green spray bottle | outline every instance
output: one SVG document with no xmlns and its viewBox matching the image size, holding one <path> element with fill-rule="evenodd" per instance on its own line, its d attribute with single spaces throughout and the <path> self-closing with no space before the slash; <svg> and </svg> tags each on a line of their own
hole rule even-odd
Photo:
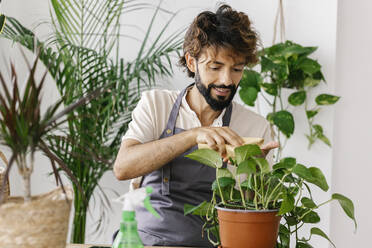
<svg viewBox="0 0 372 248">
<path fill-rule="evenodd" d="M 135 216 L 135 207 L 140 206 L 144 207 L 157 218 L 160 218 L 159 214 L 154 210 L 150 202 L 150 195 L 153 191 L 152 187 L 148 186 L 147 187 L 134 190 L 127 193 L 123 195 L 114 201 L 119 202 L 123 204 L 122 220 L 120 224 L 120 229 L 116 238 L 111 248 L 144 248 L 143 244 L 139 236 L 137 228 L 137 222 Z"/>
</svg>

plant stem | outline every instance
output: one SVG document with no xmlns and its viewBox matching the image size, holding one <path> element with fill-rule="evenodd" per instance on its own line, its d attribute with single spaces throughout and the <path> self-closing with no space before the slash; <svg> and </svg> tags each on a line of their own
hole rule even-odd
<svg viewBox="0 0 372 248">
<path fill-rule="evenodd" d="M 280 181 L 280 183 L 276 185 L 276 186 L 270 194 L 267 200 L 265 208 L 267 208 L 270 201 L 274 193 L 279 187 L 280 186 L 282 185 L 283 181 L 285 178 L 285 177 L 289 175 L 290 174 L 285 174 Z"/>
<path fill-rule="evenodd" d="M 328 203 L 332 201 L 334 199 L 330 199 L 330 200 L 324 202 L 312 208 L 311 208 L 302 215 L 299 219 L 301 220 L 303 218 L 309 213 L 313 210 L 319 208 L 319 207 Z"/>
<path fill-rule="evenodd" d="M 255 192 L 254 199 L 255 208 L 258 210 L 257 199 L 257 186 L 256 175 L 254 175 L 254 181 L 255 187 L 254 194 Z"/>
<path fill-rule="evenodd" d="M 217 183 L 221 198 L 222 203 L 225 205 L 226 205 L 226 203 L 224 199 L 220 185 L 218 178 L 218 172 L 219 168 L 216 168 L 216 179 Z"/>
<path fill-rule="evenodd" d="M 87 207 L 81 194 L 78 189 L 74 189 L 75 196 L 74 205 L 75 209 L 75 213 L 73 222 L 72 243 L 78 243 L 83 244 L 85 241 L 86 221 Z"/>
<path fill-rule="evenodd" d="M 245 209 L 246 207 L 246 205 L 244 196 L 241 186 L 240 182 L 240 178 L 238 174 L 236 178 L 238 183 L 240 194 L 241 194 L 242 202 Z"/>
</svg>

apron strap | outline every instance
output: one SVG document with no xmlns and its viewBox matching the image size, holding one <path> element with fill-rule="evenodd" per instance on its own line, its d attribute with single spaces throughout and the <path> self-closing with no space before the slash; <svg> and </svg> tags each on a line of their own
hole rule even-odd
<svg viewBox="0 0 372 248">
<path fill-rule="evenodd" d="M 189 87 L 194 86 L 194 82 L 180 92 L 173 106 L 167 123 L 166 128 L 164 133 L 165 137 L 169 137 L 174 135 L 175 131 L 176 122 L 183 97 L 187 91 Z M 170 183 L 171 177 L 170 179 L 171 173 L 171 161 L 164 166 L 162 168 L 162 195 L 169 195 L 170 193 Z M 230 103 L 230 104 L 226 109 L 225 113 L 223 117 L 223 126 L 229 126 L 231 118 L 232 108 L 232 103 Z M 226 164 L 223 166 L 226 167 Z"/>
</svg>

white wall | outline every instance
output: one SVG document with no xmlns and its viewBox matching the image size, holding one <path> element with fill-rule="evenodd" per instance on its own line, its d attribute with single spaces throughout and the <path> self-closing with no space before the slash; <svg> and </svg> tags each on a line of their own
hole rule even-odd
<svg viewBox="0 0 372 248">
<path fill-rule="evenodd" d="M 358 222 L 358 229 L 356 235 L 350 235 L 353 230 L 353 223 L 341 213 L 340 208 L 337 204 L 333 204 L 331 210 L 331 235 L 339 248 L 360 247 L 370 247 L 372 217 L 370 213 L 372 200 L 371 188 L 372 162 L 371 154 L 372 140 L 372 134 L 371 125 L 372 121 L 371 98 L 372 86 L 371 82 L 372 30 L 369 28 L 372 22 L 372 1 L 356 1 L 340 0 L 338 8 L 336 81 L 335 85 L 336 93 L 343 96 L 340 102 L 336 107 L 334 122 L 334 139 L 332 181 L 333 192 L 342 192 L 353 199 L 355 205 L 356 215 Z"/>
<path fill-rule="evenodd" d="M 307 1 L 303 0 L 284 1 L 284 6 L 286 29 L 286 38 L 304 45 L 320 46 L 314 56 L 322 66 L 328 84 L 322 86 L 314 95 L 322 92 L 335 93 L 341 95 L 341 100 L 338 106 L 334 123 L 334 107 L 325 108 L 318 116 L 318 123 L 322 124 L 334 147 L 333 150 L 321 143 L 316 143 L 311 151 L 307 151 L 307 141 L 303 134 L 307 132 L 306 119 L 303 112 L 296 110 L 295 116 L 297 120 L 296 133 L 287 145 L 285 155 L 297 157 L 298 161 L 306 165 L 316 166 L 322 169 L 333 188 L 345 193 L 356 200 L 362 193 L 362 187 L 357 191 L 353 191 L 344 184 L 336 183 L 341 180 L 345 181 L 346 172 L 351 175 L 346 166 L 345 154 L 353 154 L 346 145 L 342 138 L 346 139 L 346 128 L 352 126 L 354 118 L 349 118 L 347 122 L 340 122 L 340 111 L 348 110 L 356 115 L 355 107 L 351 109 L 348 99 L 356 99 L 349 94 L 353 92 L 366 95 L 368 91 L 359 92 L 362 88 L 351 88 L 350 81 L 355 81 L 355 73 L 347 74 L 348 70 L 341 70 L 348 65 L 340 62 L 354 63 L 351 71 L 361 71 L 361 64 L 357 63 L 360 59 L 349 60 L 351 55 L 358 56 L 351 52 L 351 37 L 356 38 L 363 37 L 353 33 L 355 24 L 348 21 L 347 2 L 342 0 L 337 17 L 337 0 L 324 1 L 320 0 Z M 271 45 L 273 34 L 273 26 L 278 0 L 253 0 L 247 1 L 231 0 L 226 2 L 249 15 L 265 46 Z M 48 19 L 48 2 L 44 1 L 5 0 L 2 4 L 2 11 L 6 14 L 17 18 L 28 27 L 33 27 L 36 21 Z M 210 0 L 198 1 L 164 0 L 163 5 L 166 9 L 174 11 L 181 10 L 168 30 L 172 32 L 191 23 L 192 19 L 202 10 L 215 10 L 218 2 Z M 322 218 L 321 228 L 327 233 L 331 231 L 336 243 L 340 247 L 345 244 L 344 240 L 353 238 L 351 221 L 346 220 L 347 232 L 343 231 L 338 222 L 347 218 L 340 215 L 341 209 L 334 209 L 331 220 L 330 206 L 325 206 L 319 211 Z M 100 234 L 95 233 L 91 224 L 96 220 L 100 203 L 92 211 L 92 218 L 88 219 L 87 238 L 86 243 L 109 243 L 111 239 L 111 233 L 118 227 L 120 219 L 120 206 L 114 206 L 114 213 L 109 212 L 110 221 L 107 225 L 106 233 Z M 34 174 L 32 189 L 34 193 L 43 193 L 54 187 L 52 178 L 46 179 L 47 168 L 48 163 L 45 159 L 39 158 L 40 166 Z M 123 18 L 123 22 L 129 24 L 135 24 L 145 29 L 152 14 L 151 10 L 128 13 Z M 165 87 L 175 89 L 181 89 L 191 82 L 185 75 L 180 68 L 176 68 L 176 73 L 172 79 L 166 79 L 158 82 Z M 128 190 L 128 182 L 118 182 L 110 172 L 105 174 L 101 182 L 103 187 L 110 188 L 122 194 Z M 122 38 L 121 57 L 130 58 L 134 57 L 139 46 L 138 42 Z M 9 42 L 0 39 L 0 53 L 6 58 L 13 57 L 18 63 L 20 57 L 16 48 L 12 48 Z M 161 12 L 157 21 L 152 38 L 170 16 Z M 20 194 L 20 184 L 16 179 L 17 175 L 14 169 L 11 176 L 12 184 L 12 193 Z M 312 243 L 314 247 L 321 248 L 328 247 L 328 243 L 323 239 L 315 237 Z M 325 194 L 314 188 L 315 197 L 321 202 L 330 198 L 330 192 Z M 338 41 L 337 54 L 338 62 L 336 70 L 336 36 L 337 24 L 340 35 L 344 37 L 343 42 Z M 123 31 L 139 37 L 144 34 L 139 31 L 127 26 Z M 356 143 L 363 141 L 366 148 L 368 140 L 355 134 L 361 129 L 355 128 L 354 138 Z M 49 81 L 47 92 L 58 98 L 53 82 Z M 46 35 L 49 31 L 48 26 L 42 26 L 36 30 L 41 35 Z M 355 6 L 352 18 L 361 12 L 367 14 L 367 9 L 358 10 Z M 340 29 L 340 22 L 350 25 L 346 32 Z M 361 154 L 356 163 L 368 165 Z M 262 103 L 261 111 L 264 115 L 269 111 Z M 362 98 L 352 104 L 359 102 L 358 108 L 363 106 Z M 362 233 L 367 231 L 361 223 L 360 228 Z M 368 49 L 360 46 L 359 53 Z M 5 68 L 1 59 L 0 69 Z M 366 79 L 361 78 L 359 81 L 366 83 Z M 360 125 L 368 125 L 359 120 Z M 112 193 L 107 189 L 108 194 L 113 197 Z M 357 210 L 361 202 L 357 201 Z M 50 104 L 53 98 L 48 98 Z M 358 76 L 363 77 L 362 72 Z"/>
</svg>

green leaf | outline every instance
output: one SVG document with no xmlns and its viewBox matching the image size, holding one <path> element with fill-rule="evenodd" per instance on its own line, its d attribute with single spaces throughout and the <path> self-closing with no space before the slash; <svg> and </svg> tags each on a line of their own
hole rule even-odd
<svg viewBox="0 0 372 248">
<path fill-rule="evenodd" d="M 304 81 L 304 86 L 309 87 L 314 87 L 318 85 L 321 81 L 320 79 L 316 79 L 311 77 L 306 77 Z"/>
<path fill-rule="evenodd" d="M 244 173 L 248 175 L 256 173 L 256 164 L 253 160 L 249 159 L 250 160 L 245 160 L 240 163 L 239 163 L 237 171 L 238 176 L 239 175 Z"/>
<path fill-rule="evenodd" d="M 291 157 L 288 157 L 281 159 L 281 161 L 273 166 L 273 169 L 277 170 L 278 169 L 283 169 L 281 168 L 289 169 L 293 168 L 296 164 L 296 159 Z"/>
<path fill-rule="evenodd" d="M 274 126 L 274 113 L 268 113 L 266 117 L 266 118 L 272 126 L 273 124 Z"/>
<path fill-rule="evenodd" d="M 283 198 L 283 202 L 281 203 L 281 207 L 280 207 L 278 215 L 283 215 L 293 210 L 294 208 L 295 200 L 293 196 L 294 195 L 289 194 L 285 194 Z"/>
<path fill-rule="evenodd" d="M 288 247 L 289 246 L 290 234 L 289 229 L 288 231 L 287 227 L 282 224 L 280 224 L 279 231 L 279 235 L 281 243 L 284 247 Z"/>
<path fill-rule="evenodd" d="M 253 187 L 252 180 L 253 182 L 252 177 L 248 177 L 248 179 L 242 182 L 241 185 L 242 188 L 247 188 L 251 189 Z"/>
<path fill-rule="evenodd" d="M 261 86 L 265 91 L 266 92 L 271 95 L 276 96 L 278 95 L 277 84 L 273 83 L 262 83 Z"/>
<path fill-rule="evenodd" d="M 347 215 L 348 216 L 353 220 L 355 225 L 355 229 L 357 229 L 357 223 L 355 218 L 354 209 L 354 205 L 352 201 L 348 198 L 347 197 L 337 193 L 336 193 L 332 195 L 332 199 L 337 200 L 340 204 L 344 211 Z"/>
<path fill-rule="evenodd" d="M 312 110 L 306 111 L 307 118 L 309 119 L 314 117 L 319 111 L 319 109 L 315 109 L 317 110 Z"/>
<path fill-rule="evenodd" d="M 293 169 L 293 173 L 294 173 L 305 180 L 308 181 L 312 179 L 312 175 L 308 168 L 301 164 L 297 164 Z"/>
<path fill-rule="evenodd" d="M 254 158 L 255 162 L 259 165 L 260 169 L 260 172 L 264 174 L 270 172 L 270 167 L 268 161 L 264 158 Z"/>
<path fill-rule="evenodd" d="M 321 126 L 317 124 L 316 124 L 312 126 L 317 134 L 320 135 L 318 134 L 323 134 L 323 130 L 322 126 Z"/>
<path fill-rule="evenodd" d="M 307 208 L 316 208 L 316 204 L 314 203 L 312 199 L 305 197 L 304 196 L 301 200 L 301 203 Z"/>
<path fill-rule="evenodd" d="M 248 87 L 246 88 L 241 88 L 239 92 L 240 97 L 244 103 L 250 106 L 254 106 L 256 101 L 258 92 L 256 88 L 252 87 Z"/>
<path fill-rule="evenodd" d="M 224 168 L 219 168 L 217 171 L 217 178 L 226 177 L 234 178 L 233 177 L 233 175 L 228 169 Z"/>
<path fill-rule="evenodd" d="M 184 204 L 184 214 L 185 216 L 189 214 L 203 216 L 205 216 L 209 208 L 213 206 L 210 205 L 212 205 L 211 203 L 204 201 L 203 202 L 196 206 L 195 206 L 188 204 Z"/>
<path fill-rule="evenodd" d="M 310 223 L 315 224 L 313 223 L 318 223 L 320 222 L 320 218 L 318 214 L 316 212 L 312 211 L 310 212 L 303 217 L 302 221 L 305 223 Z"/>
<path fill-rule="evenodd" d="M 327 145 L 330 147 L 331 147 L 331 144 L 329 140 L 325 135 L 321 134 L 317 136 L 319 137 L 318 138 L 322 141 Z"/>
<path fill-rule="evenodd" d="M 319 63 L 316 61 L 312 59 L 308 58 L 305 58 L 301 60 L 297 66 L 297 67 L 301 69 L 306 73 L 311 75 L 319 71 L 321 67 Z"/>
<path fill-rule="evenodd" d="M 331 105 L 336 103 L 340 98 L 339 96 L 336 96 L 328 94 L 321 94 L 317 96 L 315 100 L 318 105 Z"/>
<path fill-rule="evenodd" d="M 185 156 L 189 158 L 197 161 L 201 163 L 209 166 L 213 168 L 221 168 L 223 164 L 222 161 L 222 159 L 219 153 L 213 150 L 209 149 L 199 149 Z"/>
<path fill-rule="evenodd" d="M 274 113 L 273 119 L 274 123 L 279 129 L 279 130 L 285 134 L 288 139 L 292 134 L 293 134 L 295 125 L 293 117 L 291 113 L 287 111 L 284 110 Z"/>
<path fill-rule="evenodd" d="M 277 65 L 271 60 L 265 56 L 262 56 L 261 59 L 261 72 L 266 72 L 271 71 L 277 68 Z"/>
<path fill-rule="evenodd" d="M 313 246 L 312 246 L 306 242 L 304 241 L 300 241 L 302 242 L 297 242 L 296 244 L 296 248 L 313 248 Z"/>
<path fill-rule="evenodd" d="M 239 85 L 240 85 L 241 88 L 247 88 L 251 87 L 255 88 L 257 92 L 260 91 L 260 86 L 259 86 L 262 82 L 263 81 L 261 76 L 260 73 L 257 72 L 253 70 L 244 70 L 244 72 L 241 80 Z"/>
<path fill-rule="evenodd" d="M 248 159 L 249 158 L 254 156 L 258 156 L 262 155 L 262 152 L 259 146 L 255 144 L 247 144 L 249 145 L 240 146 L 235 148 L 234 151 L 236 159 L 237 164 L 239 164 L 243 161 Z"/>
<path fill-rule="evenodd" d="M 321 229 L 314 227 L 312 227 L 310 233 L 311 231 L 311 235 L 317 235 L 322 237 L 326 239 L 331 243 L 333 247 L 337 247 L 335 245 L 330 239 Z"/>
<path fill-rule="evenodd" d="M 292 105 L 295 106 L 299 106 L 299 105 L 303 104 L 306 98 L 306 92 L 304 91 L 293 92 L 288 98 L 288 102 Z"/>
<path fill-rule="evenodd" d="M 322 189 L 324 191 L 328 191 L 329 187 L 327 183 L 326 179 L 324 175 L 320 169 L 316 167 L 311 167 L 308 169 L 312 176 L 310 180 L 307 180 L 307 181 L 316 185 Z"/>
<path fill-rule="evenodd" d="M 221 188 L 224 188 L 228 186 L 234 186 L 235 184 L 235 179 L 228 177 L 219 177 L 221 178 L 216 179 L 212 184 L 212 190 L 214 190 L 218 189 L 218 185 L 219 182 Z M 218 180 L 218 182 L 217 184 L 217 180 Z"/>
<path fill-rule="evenodd" d="M 5 25 L 6 18 L 5 15 L 1 14 L 0 15 L 0 34 L 1 34 Z"/>
</svg>

